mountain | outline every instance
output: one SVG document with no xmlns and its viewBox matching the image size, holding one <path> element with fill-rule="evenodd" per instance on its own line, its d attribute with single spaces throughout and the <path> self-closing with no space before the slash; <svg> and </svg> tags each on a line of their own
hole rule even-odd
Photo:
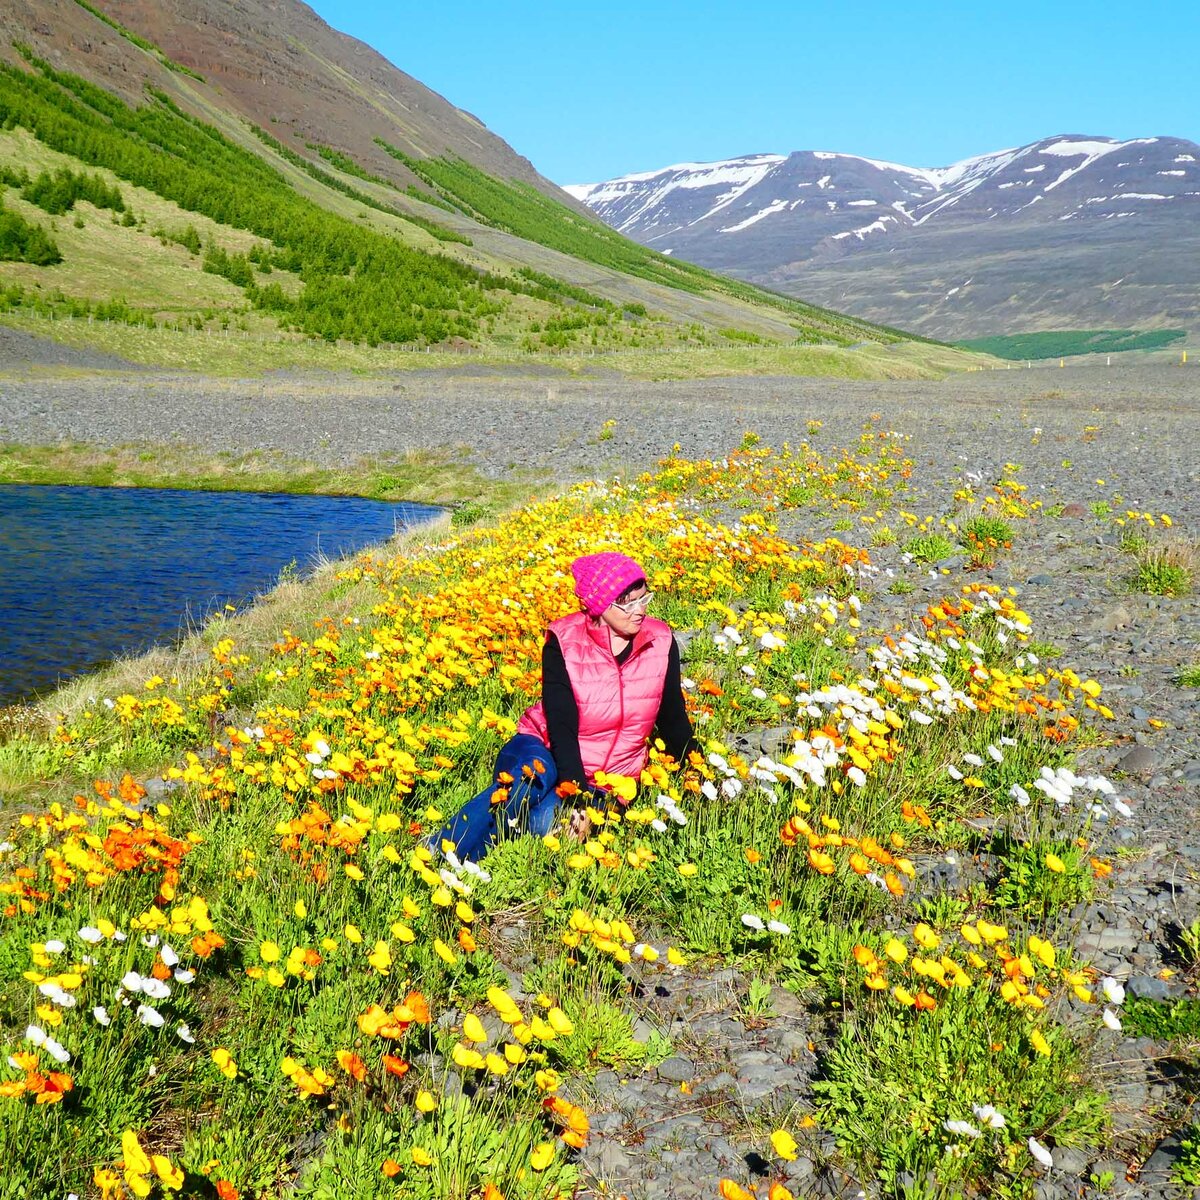
<svg viewBox="0 0 1200 1200">
<path fill-rule="evenodd" d="M 219 109 L 265 127 L 300 151 L 311 141 L 336 146 L 371 171 L 403 177 L 405 172 L 371 139 L 382 132 L 391 133 L 389 140 L 413 155 L 450 153 L 468 158 L 486 171 L 527 181 L 551 193 L 558 189 L 472 115 L 456 107 L 396 67 L 368 45 L 334 30 L 306 5 L 283 0 L 99 0 L 0 0 L 7 36 L 0 55 L 16 61 L 9 39 L 23 40 L 57 68 L 73 71 L 132 102 L 140 102 L 145 83 L 160 84 L 164 59 L 201 75 L 198 90 L 219 97 Z M 105 22 L 105 18 L 163 52 L 159 58 Z"/>
<path fill-rule="evenodd" d="M 1062 135 L 929 170 L 839 153 L 804 151 L 786 155 L 756 154 L 717 163 L 690 163 L 565 189 L 620 232 L 656 249 L 879 321 L 902 320 L 922 333 L 948 338 L 1046 328 L 1200 326 L 1200 145 L 1179 138 L 1153 137 L 1125 141 L 1078 135 Z"/>
<path fill-rule="evenodd" d="M 177 365 L 208 360 L 216 347 L 195 338 L 234 331 L 259 347 L 257 362 L 311 362 L 322 343 L 337 361 L 382 366 L 395 348 L 483 349 L 511 353 L 667 351 L 724 347 L 813 345 L 813 369 L 855 373 L 943 370 L 956 352 L 706 270 L 617 235 L 479 121 L 395 67 L 368 46 L 331 28 L 299 0 L 0 0 L 0 316 L 27 329 L 105 342 L 102 348 Z"/>
</svg>

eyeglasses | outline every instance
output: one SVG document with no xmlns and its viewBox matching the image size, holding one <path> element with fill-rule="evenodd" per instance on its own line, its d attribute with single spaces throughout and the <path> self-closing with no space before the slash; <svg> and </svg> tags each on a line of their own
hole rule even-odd
<svg viewBox="0 0 1200 1200">
<path fill-rule="evenodd" d="M 639 609 L 645 611 L 653 598 L 654 593 L 648 591 L 636 598 L 623 603 L 614 602 L 612 606 L 627 614 L 631 614 Z"/>
</svg>

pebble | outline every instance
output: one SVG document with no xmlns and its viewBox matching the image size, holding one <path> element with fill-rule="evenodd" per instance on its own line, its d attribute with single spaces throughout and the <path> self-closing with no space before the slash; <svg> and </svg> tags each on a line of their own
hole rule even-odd
<svg viewBox="0 0 1200 1200">
<path fill-rule="evenodd" d="M 657 1069 L 658 1078 L 666 1081 L 683 1082 L 692 1080 L 695 1076 L 695 1065 L 691 1060 L 681 1057 L 671 1057 L 662 1062 Z"/>
</svg>

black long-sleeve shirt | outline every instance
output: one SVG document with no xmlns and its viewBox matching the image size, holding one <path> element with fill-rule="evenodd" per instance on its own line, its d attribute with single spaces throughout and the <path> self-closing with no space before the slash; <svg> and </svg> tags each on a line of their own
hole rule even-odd
<svg viewBox="0 0 1200 1200">
<path fill-rule="evenodd" d="M 550 744 L 560 782 L 574 782 L 582 788 L 589 786 L 579 750 L 579 715 L 578 706 L 558 639 L 553 633 L 548 633 L 542 656 L 542 700 Z M 679 650 L 673 639 L 669 652 L 661 702 L 654 725 L 667 750 L 678 762 L 694 744 L 694 733 L 683 699 Z M 623 663 L 632 649 L 632 641 L 616 658 L 618 665 Z"/>
</svg>

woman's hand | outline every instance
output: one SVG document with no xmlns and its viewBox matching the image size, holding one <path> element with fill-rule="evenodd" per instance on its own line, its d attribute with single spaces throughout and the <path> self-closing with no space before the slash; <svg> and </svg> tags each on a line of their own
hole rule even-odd
<svg viewBox="0 0 1200 1200">
<path fill-rule="evenodd" d="M 577 808 L 571 811 L 566 826 L 567 836 L 578 841 L 583 841 L 588 837 L 591 831 L 591 822 L 585 809 Z"/>
</svg>

